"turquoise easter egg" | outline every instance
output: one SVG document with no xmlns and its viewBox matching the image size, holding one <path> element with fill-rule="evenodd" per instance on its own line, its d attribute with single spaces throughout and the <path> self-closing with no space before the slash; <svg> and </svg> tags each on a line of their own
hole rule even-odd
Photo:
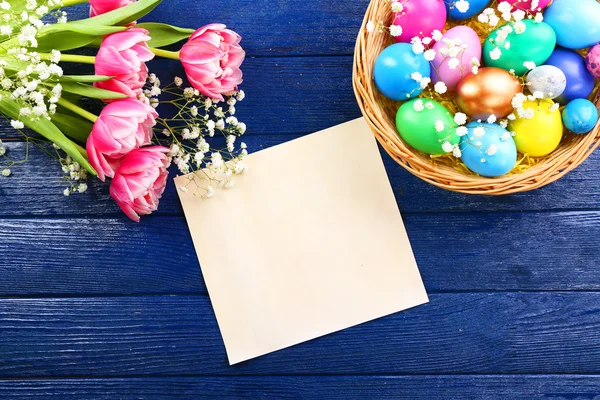
<svg viewBox="0 0 600 400">
<path fill-rule="evenodd" d="M 379 90 L 387 97 L 393 100 L 402 101 L 418 96 L 423 90 L 418 81 L 414 79 L 413 73 L 419 73 L 421 77 L 430 78 L 430 64 L 425 59 L 423 54 L 415 54 L 412 49 L 411 45 L 407 43 L 396 43 L 383 50 L 375 62 L 374 73 L 374 80 Z"/>
<path fill-rule="evenodd" d="M 583 134 L 588 133 L 593 130 L 597 123 L 598 123 L 599 115 L 597 107 L 593 103 L 586 99 L 576 99 L 567 104 L 567 105 L 563 111 L 562 118 L 565 127 L 570 131 L 577 134 Z"/>
<path fill-rule="evenodd" d="M 396 120 L 397 130 L 404 141 L 417 150 L 421 151 L 428 154 L 445 154 L 443 147 L 444 143 L 448 142 L 452 145 L 458 144 L 460 139 L 456 136 L 454 127 L 455 125 L 449 111 L 441 104 L 432 100 L 426 99 L 414 99 L 402 104 L 397 113 Z"/>
<path fill-rule="evenodd" d="M 482 176 L 489 177 L 498 177 L 507 174 L 515 167 L 517 159 L 517 151 L 515 143 L 509 132 L 504 128 L 497 124 L 493 124 L 476 122 L 472 122 L 466 125 L 468 133 L 461 138 L 460 147 L 462 153 L 461 158 L 464 164 L 472 171 Z"/>
<path fill-rule="evenodd" d="M 521 75 L 527 72 L 528 68 L 524 66 L 525 62 L 532 61 L 539 65 L 543 64 L 550 56 L 556 45 L 556 35 L 551 26 L 543 22 L 536 22 L 530 19 L 523 20 L 526 29 L 523 33 L 517 34 L 514 28 L 514 24 L 507 24 L 495 30 L 489 35 L 484 44 L 483 53 L 484 65 L 505 69 L 509 71 L 514 70 L 516 75 Z M 501 32 L 504 26 L 509 26 L 513 27 L 512 32 L 503 38 Z M 506 49 L 507 42 L 509 42 L 509 48 Z"/>
<path fill-rule="evenodd" d="M 554 0 L 544 12 L 544 21 L 552 27 L 556 33 L 557 38 L 557 42 L 560 46 L 572 49 L 581 49 L 592 46 L 600 42 L 600 4 L 595 0 Z"/>
<path fill-rule="evenodd" d="M 445 2 L 449 17 L 450 20 L 456 20 L 456 21 L 469 19 L 479 14 L 487 7 L 491 0 L 468 0 L 469 6 L 467 10 L 462 13 L 455 4 L 460 0 L 450 0 Z"/>
</svg>

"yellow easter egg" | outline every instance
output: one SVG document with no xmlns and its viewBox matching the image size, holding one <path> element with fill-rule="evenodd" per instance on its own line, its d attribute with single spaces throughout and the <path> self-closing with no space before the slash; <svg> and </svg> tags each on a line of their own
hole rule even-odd
<svg viewBox="0 0 600 400">
<path fill-rule="evenodd" d="M 556 107 L 552 108 L 554 102 L 550 99 L 546 100 L 525 101 L 523 107 L 526 113 L 533 114 L 532 118 L 519 117 L 515 120 L 511 122 L 509 127 L 511 131 L 515 132 L 514 139 L 519 152 L 535 157 L 540 157 L 548 155 L 558 147 L 562 138 L 563 132 L 563 125 L 561 113 Z"/>
</svg>

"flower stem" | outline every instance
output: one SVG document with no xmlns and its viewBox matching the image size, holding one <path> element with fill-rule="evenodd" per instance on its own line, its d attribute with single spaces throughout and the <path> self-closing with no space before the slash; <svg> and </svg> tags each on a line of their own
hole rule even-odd
<svg viewBox="0 0 600 400">
<path fill-rule="evenodd" d="M 65 62 L 79 63 L 88 64 L 95 64 L 95 56 L 87 56 L 72 54 L 61 54 L 60 61 Z M 49 61 L 51 56 L 50 54 L 44 53 L 39 53 L 41 60 Z"/>
<path fill-rule="evenodd" d="M 62 6 L 60 7 L 67 7 L 79 4 L 87 3 L 90 0 L 63 0 L 62 2 Z"/>
<path fill-rule="evenodd" d="M 95 121 L 99 118 L 97 116 L 70 102 L 64 98 L 61 97 L 58 102 L 58 104 L 71 111 L 85 118 L 92 122 L 97 122 Z"/>
<path fill-rule="evenodd" d="M 168 51 L 166 50 L 155 48 L 150 48 L 151 51 L 157 56 L 169 59 L 180 60 L 179 52 Z"/>
</svg>

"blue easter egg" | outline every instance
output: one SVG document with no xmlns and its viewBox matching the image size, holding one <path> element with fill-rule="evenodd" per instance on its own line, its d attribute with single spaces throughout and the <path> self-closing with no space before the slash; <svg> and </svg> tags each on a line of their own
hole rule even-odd
<svg viewBox="0 0 600 400">
<path fill-rule="evenodd" d="M 559 47 L 556 47 L 550 57 L 545 63 L 545 65 L 552 65 L 560 69 L 565 75 L 567 82 L 566 88 L 562 95 L 555 100 L 563 105 L 577 98 L 587 98 L 593 91 L 595 83 L 593 75 L 588 71 L 585 59 L 575 51 Z"/>
<path fill-rule="evenodd" d="M 598 22 L 600 19 L 600 4 L 595 0 L 553 0 L 544 12 L 544 21 L 554 29 L 557 37 L 557 42 L 560 46 L 572 49 L 581 49 L 592 46 L 600 42 L 600 25 Z"/>
<path fill-rule="evenodd" d="M 598 108 L 590 101 L 586 99 L 576 99 L 567 104 L 567 105 L 563 111 L 562 116 L 563 122 L 566 128 L 570 131 L 577 134 L 584 134 L 589 132 L 595 128 L 599 118 Z"/>
<path fill-rule="evenodd" d="M 449 20 L 465 20 L 473 17 L 479 14 L 487 7 L 491 0 L 469 0 L 469 7 L 467 11 L 463 13 L 459 11 L 455 4 L 460 0 L 450 0 L 445 2 L 446 6 L 448 12 Z"/>
<path fill-rule="evenodd" d="M 462 153 L 461 159 L 466 166 L 472 171 L 482 176 L 489 177 L 498 177 L 507 174 L 515 167 L 517 159 L 517 149 L 514 140 L 508 131 L 497 124 L 493 124 L 476 122 L 472 122 L 466 125 L 468 133 L 461 138 L 460 148 Z"/>
<path fill-rule="evenodd" d="M 374 78 L 377 86 L 384 95 L 392 100 L 403 101 L 416 97 L 423 91 L 419 82 L 412 78 L 412 74 L 418 72 L 423 78 L 430 78 L 430 64 L 425 59 L 423 54 L 415 54 L 412 49 L 411 45 L 407 43 L 396 43 L 383 50 L 376 61 L 374 69 Z"/>
</svg>

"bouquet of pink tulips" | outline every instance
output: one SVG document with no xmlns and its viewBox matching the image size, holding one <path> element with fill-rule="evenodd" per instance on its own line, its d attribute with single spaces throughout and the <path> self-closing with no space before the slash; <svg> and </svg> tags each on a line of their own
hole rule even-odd
<svg viewBox="0 0 600 400">
<path fill-rule="evenodd" d="M 29 143 L 40 144 L 40 140 L 27 134 L 26 127 L 52 142 L 57 158 L 70 185 L 64 195 L 86 191 L 88 177 L 96 177 L 104 182 L 110 179 L 110 194 L 127 216 L 136 221 L 156 210 L 167 181 L 167 168 L 173 163 L 182 174 L 199 171 L 182 190 L 194 189 L 197 195 L 208 197 L 213 195 L 216 187 L 232 187 L 232 176 L 248 169 L 243 159 L 247 154 L 246 145 L 237 139 L 245 133 L 246 126 L 234 116 L 236 103 L 244 99 L 244 92 L 237 88 L 242 82 L 241 65 L 246 55 L 240 45 L 240 36 L 223 25 L 211 24 L 195 31 L 159 23 L 135 23 L 159 4 L 162 0 L 90 0 L 90 18 L 68 22 L 67 7 L 88 1 L 79 0 L 0 0 L 0 111 L 15 129 L 22 133 Z M 148 63 L 157 56 L 181 61 L 190 85 L 178 76 L 166 85 L 148 70 Z M 19 161 L 12 158 L 0 141 L 0 173 L 7 178 Z M 65 75 L 62 67 L 64 63 L 93 64 L 93 70 L 84 75 Z M 81 55 L 73 52 L 84 47 L 98 48 L 96 56 Z M 98 116 L 86 108 L 90 100 L 104 106 Z M 163 48 L 187 40 L 178 53 Z M 202 185 L 196 181 L 198 176 L 205 180 Z M 164 107 L 168 116 L 159 115 Z"/>
</svg>

